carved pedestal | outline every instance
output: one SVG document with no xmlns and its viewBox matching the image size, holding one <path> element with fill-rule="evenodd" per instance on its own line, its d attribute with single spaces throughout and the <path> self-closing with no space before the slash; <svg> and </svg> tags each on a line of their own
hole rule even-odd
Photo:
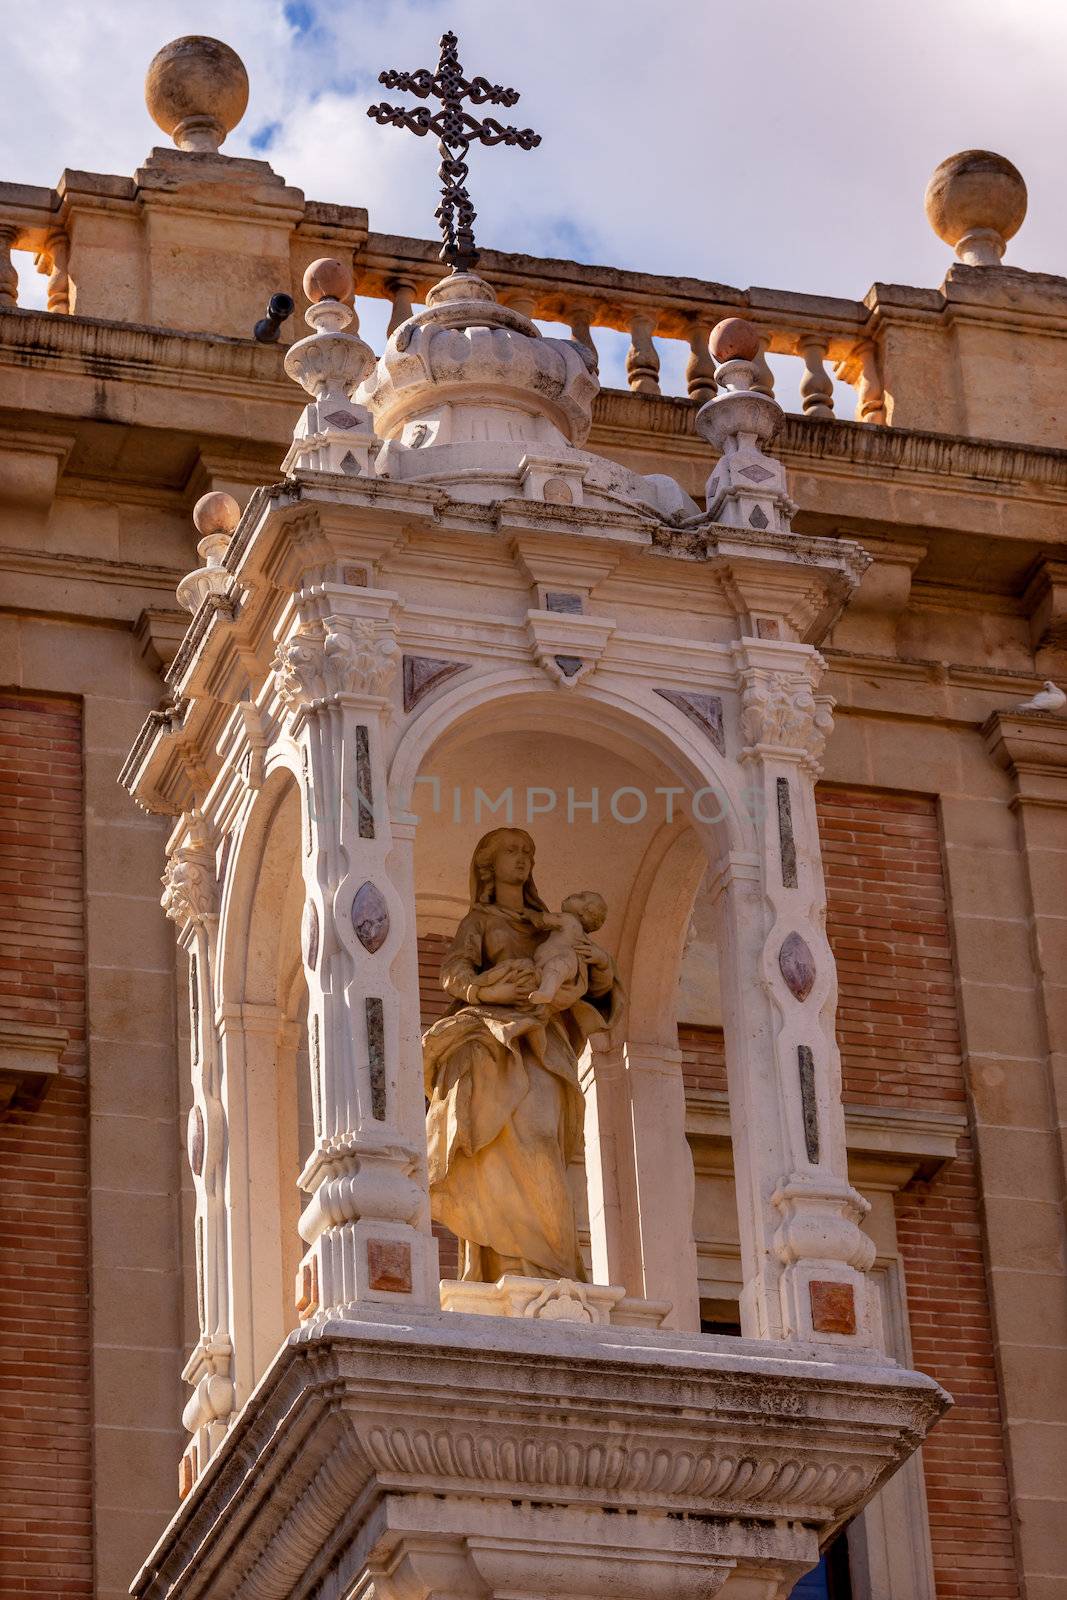
<svg viewBox="0 0 1067 1600">
<path fill-rule="evenodd" d="M 621 1328 L 422 1312 L 404 1315 L 370 1305 L 360 1319 L 322 1323 L 291 1336 L 132 1587 L 138 1600 L 272 1600 L 314 1594 L 322 1600 L 443 1600 L 447 1597 L 609 1597 L 613 1600 L 706 1600 L 729 1582 L 728 1595 L 784 1596 L 824 1543 L 918 1444 L 947 1402 L 935 1382 L 860 1350 L 828 1363 L 826 1349 Z"/>
</svg>

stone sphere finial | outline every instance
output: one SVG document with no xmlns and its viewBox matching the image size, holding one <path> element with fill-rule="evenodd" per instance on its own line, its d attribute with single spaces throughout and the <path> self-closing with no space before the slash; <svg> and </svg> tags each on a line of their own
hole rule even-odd
<svg viewBox="0 0 1067 1600">
<path fill-rule="evenodd" d="M 353 275 L 351 269 L 335 258 L 320 258 L 309 265 L 303 276 L 303 288 L 308 299 L 313 305 L 325 300 L 346 301 L 353 291 Z"/>
<path fill-rule="evenodd" d="M 196 503 L 193 510 L 193 521 L 198 532 L 204 537 L 221 535 L 232 536 L 240 519 L 241 509 L 237 501 L 226 492 L 217 491 L 204 494 Z"/>
<path fill-rule="evenodd" d="M 713 328 L 709 337 L 709 351 L 719 365 L 734 360 L 755 361 L 759 353 L 759 334 L 753 325 L 744 318 L 732 317 L 721 321 Z"/>
<path fill-rule="evenodd" d="M 239 56 L 227 44 L 206 36 L 187 36 L 171 41 L 158 52 L 149 65 L 145 83 L 145 101 L 151 116 L 181 151 L 216 153 L 230 131 L 240 122 L 248 103 L 249 83 L 245 67 Z"/>
<path fill-rule="evenodd" d="M 947 158 L 935 169 L 925 192 L 925 211 L 931 226 L 940 238 L 954 247 L 957 258 L 968 266 L 997 266 L 1004 254 L 1007 241 L 1017 233 L 1027 213 L 1027 191 L 1025 181 L 1015 166 L 1004 157 L 986 150 L 967 150 Z"/>
</svg>

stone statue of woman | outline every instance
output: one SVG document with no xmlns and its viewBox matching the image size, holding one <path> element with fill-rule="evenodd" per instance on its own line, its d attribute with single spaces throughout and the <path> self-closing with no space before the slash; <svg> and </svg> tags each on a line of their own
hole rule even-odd
<svg viewBox="0 0 1067 1600">
<path fill-rule="evenodd" d="M 548 912 L 533 883 L 534 843 L 522 829 L 498 828 L 485 835 L 475 849 L 470 870 L 470 909 L 461 922 L 442 966 L 441 985 L 455 998 L 451 1009 L 423 1035 L 431 1211 L 460 1241 L 460 1274 L 465 1280 L 494 1282 L 504 1273 L 584 1281 L 567 1166 L 581 1148 L 584 1108 L 576 1067 L 588 1035 L 611 1026 L 623 999 L 611 958 L 591 941 L 578 948 L 577 975 L 558 989 L 548 1004 L 532 1004 L 528 998 L 539 982 L 532 955 L 545 934 L 539 915 Z"/>
</svg>

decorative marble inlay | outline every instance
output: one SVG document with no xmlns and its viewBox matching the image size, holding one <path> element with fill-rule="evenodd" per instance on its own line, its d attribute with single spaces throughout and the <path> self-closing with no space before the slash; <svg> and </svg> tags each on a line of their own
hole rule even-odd
<svg viewBox="0 0 1067 1600">
<path fill-rule="evenodd" d="M 383 945 L 388 935 L 390 922 L 387 904 L 380 890 L 371 881 L 365 881 L 356 892 L 352 904 L 351 912 L 353 927 L 363 946 L 371 953 L 376 953 Z"/>
<path fill-rule="evenodd" d="M 556 664 L 565 679 L 574 678 L 581 670 L 583 666 L 582 658 L 566 655 L 556 655 L 554 659 Z"/>
<path fill-rule="evenodd" d="M 854 1292 L 850 1284 L 824 1280 L 811 1280 L 809 1290 L 813 1329 L 817 1332 L 853 1335 L 857 1332 Z"/>
<path fill-rule="evenodd" d="M 769 520 L 759 505 L 755 505 L 752 510 L 749 517 L 749 522 L 751 526 L 761 530 L 766 529 L 769 525 Z"/>
<path fill-rule="evenodd" d="M 410 1246 L 403 1241 L 370 1239 L 367 1243 L 369 1289 L 384 1292 L 411 1294 L 412 1290 L 412 1263 Z"/>
<path fill-rule="evenodd" d="M 719 753 L 725 755 L 726 751 L 722 700 L 718 697 L 703 693 L 658 688 L 654 691 L 678 709 L 700 728 L 708 736 Z"/>
<path fill-rule="evenodd" d="M 377 1120 L 386 1121 L 386 1080 L 384 1014 L 383 1001 L 377 997 L 366 997 L 365 1003 L 372 1116 Z"/>
<path fill-rule="evenodd" d="M 807 943 L 799 933 L 793 931 L 788 934 L 782 944 L 779 954 L 779 966 L 787 986 L 797 1000 L 804 1001 L 811 991 L 816 975 L 815 959 Z"/>
<path fill-rule="evenodd" d="M 191 1063 L 194 1067 L 200 1062 L 200 1004 L 198 974 L 198 962 L 196 954 L 192 952 L 189 959 L 189 992 Z"/>
<path fill-rule="evenodd" d="M 560 614 L 581 615 L 583 611 L 582 597 L 573 593 L 552 591 L 545 594 L 545 609 L 553 613 Z"/>
<path fill-rule="evenodd" d="M 319 1017 L 313 1013 L 309 1025 L 309 1049 L 313 1119 L 316 1135 L 322 1133 L 322 1098 Z"/>
<path fill-rule="evenodd" d="M 358 724 L 356 728 L 356 777 L 358 820 L 358 830 L 360 838 L 375 839 L 373 775 L 369 747 L 369 732 L 366 725 Z"/>
<path fill-rule="evenodd" d="M 798 882 L 795 838 L 793 828 L 789 782 L 787 778 L 779 776 L 776 781 L 778 820 L 782 882 L 784 888 L 796 888 Z"/>
<path fill-rule="evenodd" d="M 319 918 L 316 903 L 309 899 L 305 904 L 302 922 L 302 947 L 306 966 L 312 969 L 316 968 L 319 949 Z"/>
<path fill-rule="evenodd" d="M 195 1104 L 190 1109 L 187 1130 L 187 1146 L 189 1163 L 194 1176 L 200 1177 L 203 1171 L 205 1148 L 205 1129 L 203 1116 L 200 1107 Z"/>
<path fill-rule="evenodd" d="M 810 1046 L 802 1044 L 797 1047 L 798 1071 L 806 1154 L 808 1161 L 814 1165 L 820 1161 L 820 1143 L 813 1054 Z"/>
<path fill-rule="evenodd" d="M 469 670 L 469 664 L 436 658 L 404 655 L 403 660 L 403 704 L 405 712 L 410 712 L 429 691 L 458 674 Z"/>
</svg>

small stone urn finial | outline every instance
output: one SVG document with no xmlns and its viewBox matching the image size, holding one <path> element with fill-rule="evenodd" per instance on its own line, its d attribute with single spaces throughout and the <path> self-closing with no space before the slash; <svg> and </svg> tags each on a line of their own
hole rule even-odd
<svg viewBox="0 0 1067 1600">
<path fill-rule="evenodd" d="M 204 558 L 205 566 L 186 575 L 177 586 L 176 593 L 179 603 L 194 614 L 208 595 L 223 593 L 229 581 L 229 575 L 223 567 L 223 560 L 241 515 L 241 507 L 232 496 L 224 492 L 209 492 L 198 500 L 193 511 L 194 524 L 201 535 L 197 548 L 199 555 Z"/>
<path fill-rule="evenodd" d="M 1017 233 L 1027 213 L 1027 188 L 1017 168 L 1004 157 L 987 150 L 967 150 L 947 158 L 934 170 L 925 193 L 925 211 L 931 226 L 940 238 L 954 247 L 957 258 L 967 266 L 998 267 L 1005 252 L 1007 241 Z"/>
<path fill-rule="evenodd" d="M 284 471 L 321 471 L 354 476 L 366 472 L 377 444 L 369 411 L 351 400 L 355 390 L 375 365 L 373 350 L 358 335 L 358 315 L 348 302 L 353 290 L 352 269 L 332 257 L 314 261 L 304 273 L 303 286 L 310 303 L 304 319 L 316 332 L 289 347 L 284 360 L 285 371 L 312 396 L 294 431 L 294 441 L 282 464 Z"/>
<path fill-rule="evenodd" d="M 755 327 L 745 319 L 736 317 L 723 320 L 710 332 L 709 351 L 716 363 L 715 379 L 720 392 L 701 407 L 696 416 L 696 429 L 722 456 L 706 485 L 708 516 L 733 527 L 789 532 L 795 506 L 788 496 L 784 466 L 763 452 L 779 432 L 784 416 L 776 400 L 754 388 L 761 339 Z"/>
<path fill-rule="evenodd" d="M 171 41 L 158 52 L 149 65 L 145 83 L 145 101 L 151 117 L 173 140 L 180 151 L 214 154 L 244 115 L 249 98 L 249 84 L 246 70 L 239 56 L 227 44 L 206 36 L 187 36 Z"/>
</svg>

